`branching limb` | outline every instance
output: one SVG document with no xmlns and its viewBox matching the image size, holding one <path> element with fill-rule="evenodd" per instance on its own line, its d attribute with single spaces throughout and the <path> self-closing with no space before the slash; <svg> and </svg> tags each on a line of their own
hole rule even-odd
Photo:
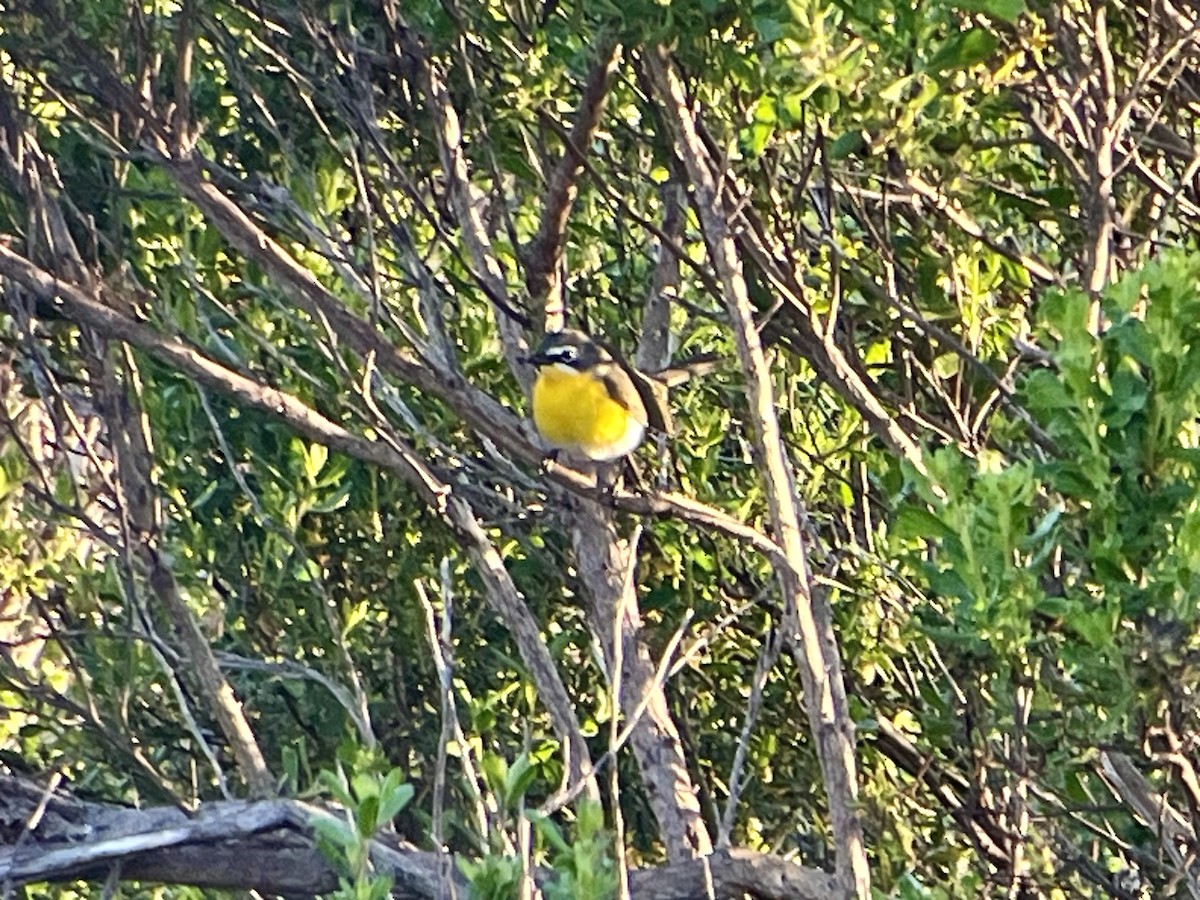
<svg viewBox="0 0 1200 900">
<path fill-rule="evenodd" d="M 786 599 L 784 628 L 794 637 L 793 655 L 801 672 L 808 717 L 825 780 L 837 852 L 838 879 L 842 894 L 864 898 L 870 895 L 870 877 L 857 809 L 857 772 L 853 721 L 847 703 L 836 642 L 822 634 L 821 617 L 816 610 L 792 474 L 782 440 L 772 385 L 722 193 L 710 169 L 709 155 L 699 135 L 683 87 L 665 50 L 657 47 L 646 54 L 647 67 L 693 189 L 692 199 L 731 320 L 746 387 L 760 470 L 763 479 L 774 537 L 783 551 L 787 564 L 775 567 Z"/>
<path fill-rule="evenodd" d="M 528 316 L 517 312 L 508 289 L 505 276 L 493 247 L 482 217 L 482 196 L 472 183 L 463 144 L 460 118 L 444 85 L 442 76 L 432 60 L 422 58 L 424 85 L 429 109 L 434 119 L 440 159 L 448 182 L 450 203 L 457 221 L 475 276 L 497 310 L 497 323 L 505 354 L 510 367 L 528 394 L 530 369 L 519 361 L 524 343 L 521 327 L 529 324 Z"/>
<path fill-rule="evenodd" d="M 467 502 L 437 478 L 417 453 L 395 438 L 389 445 L 357 436 L 316 412 L 292 395 L 262 385 L 139 322 L 124 317 L 76 287 L 53 277 L 7 248 L 0 245 L 0 270 L 61 310 L 69 318 L 112 339 L 123 341 L 149 354 L 190 377 L 203 386 L 231 397 L 241 404 L 280 419 L 300 435 L 342 453 L 399 473 L 463 540 L 484 583 L 486 598 L 510 630 L 542 698 L 549 710 L 557 732 L 569 754 L 569 767 L 573 773 L 585 773 L 590 765 L 573 706 L 535 623 L 495 548 Z"/>
<path fill-rule="evenodd" d="M 567 221 L 578 190 L 578 180 L 584 168 L 582 156 L 596 132 L 608 95 L 613 74 L 621 58 L 621 45 L 608 41 L 602 47 L 585 83 L 574 124 L 564 144 L 563 156 L 550 174 L 537 233 L 524 249 L 522 256 L 526 268 L 525 283 L 532 302 L 543 309 L 543 331 L 558 331 L 565 325 L 565 308 L 560 275 Z"/>
<path fill-rule="evenodd" d="M 1195 853 L 1197 836 L 1193 824 L 1174 808 L 1167 797 L 1159 793 L 1126 755 L 1111 751 L 1102 751 L 1100 755 L 1100 771 L 1115 796 L 1128 807 L 1144 826 L 1153 830 L 1158 836 L 1161 848 L 1182 874 L 1191 896 L 1200 900 L 1200 866 Z"/>
<path fill-rule="evenodd" d="M 191 818 L 175 808 L 132 809 L 76 800 L 0 773 L 0 824 L 19 832 L 43 805 L 38 822 L 20 847 L 0 844 L 0 884 L 20 885 L 40 881 L 105 880 L 116 867 L 120 881 L 145 881 L 299 897 L 333 892 L 339 877 L 311 838 L 313 821 L 331 813 L 293 800 L 207 803 Z M 631 872 L 630 897 L 634 900 L 693 900 L 698 897 L 734 898 L 750 895 L 768 900 L 824 900 L 837 895 L 833 877 L 777 857 L 746 851 L 734 851 Z M 398 900 L 431 900 L 439 896 L 438 854 L 374 840 L 370 848 L 374 872 L 394 879 L 392 896 Z M 468 886 L 455 868 L 446 873 L 451 896 L 468 896 Z M 539 869 L 534 878 L 544 883 L 552 873 Z"/>
<path fill-rule="evenodd" d="M 573 539 L 580 586 L 588 600 L 589 622 L 603 647 L 611 684 L 618 685 L 620 715 L 630 720 L 630 743 L 670 861 L 678 861 L 711 852 L 711 840 L 703 821 L 677 727 L 671 717 L 662 682 L 655 678 L 655 670 L 643 634 L 634 580 L 626 576 L 635 564 L 636 545 L 620 537 L 611 512 L 594 502 L 580 501 L 576 506 Z"/>
</svg>

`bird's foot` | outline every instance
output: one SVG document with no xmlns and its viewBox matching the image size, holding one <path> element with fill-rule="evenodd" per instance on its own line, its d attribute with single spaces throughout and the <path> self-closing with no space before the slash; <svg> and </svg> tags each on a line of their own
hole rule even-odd
<svg viewBox="0 0 1200 900">
<path fill-rule="evenodd" d="M 542 459 L 539 468 L 540 475 L 547 475 L 551 473 L 553 469 L 557 464 L 560 452 L 558 449 L 553 449 L 546 454 Z"/>
</svg>

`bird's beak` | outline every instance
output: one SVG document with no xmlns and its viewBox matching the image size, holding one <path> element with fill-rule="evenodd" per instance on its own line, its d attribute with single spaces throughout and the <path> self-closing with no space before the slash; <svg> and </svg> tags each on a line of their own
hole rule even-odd
<svg viewBox="0 0 1200 900">
<path fill-rule="evenodd" d="M 528 356 L 520 357 L 518 361 L 530 365 L 537 367 L 549 364 L 552 360 L 539 350 Z"/>
</svg>

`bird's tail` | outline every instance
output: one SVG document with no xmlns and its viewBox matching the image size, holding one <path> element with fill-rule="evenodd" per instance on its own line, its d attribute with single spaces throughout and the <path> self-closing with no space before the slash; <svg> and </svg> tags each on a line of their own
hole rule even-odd
<svg viewBox="0 0 1200 900">
<path fill-rule="evenodd" d="M 646 374 L 669 387 L 675 387 L 693 378 L 702 377 L 712 372 L 725 362 L 725 357 L 715 353 L 699 353 L 673 362 L 670 366 L 657 372 Z"/>
</svg>

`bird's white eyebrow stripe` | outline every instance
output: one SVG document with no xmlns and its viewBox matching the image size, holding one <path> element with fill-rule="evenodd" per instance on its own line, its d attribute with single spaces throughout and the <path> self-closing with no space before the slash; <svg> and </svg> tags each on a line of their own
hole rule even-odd
<svg viewBox="0 0 1200 900">
<path fill-rule="evenodd" d="M 570 345 L 557 345 L 549 348 L 542 352 L 544 356 L 551 357 L 565 357 L 569 356 L 574 352 L 575 348 Z"/>
</svg>

